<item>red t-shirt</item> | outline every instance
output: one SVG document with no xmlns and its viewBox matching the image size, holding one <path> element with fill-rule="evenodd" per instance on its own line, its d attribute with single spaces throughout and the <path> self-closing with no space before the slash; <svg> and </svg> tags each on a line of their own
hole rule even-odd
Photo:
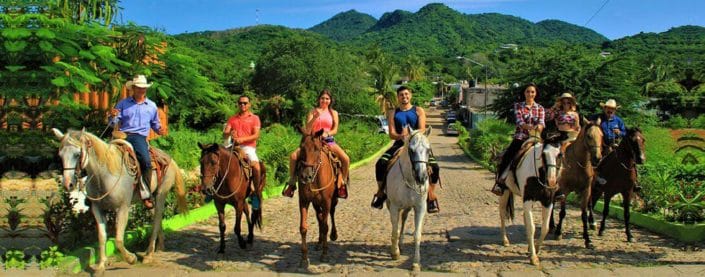
<svg viewBox="0 0 705 277">
<path fill-rule="evenodd" d="M 236 132 L 236 136 L 232 139 L 243 137 L 250 136 L 254 134 L 261 126 L 260 121 L 258 116 L 251 113 L 248 113 L 243 115 L 237 114 L 229 118 L 227 124 L 230 128 Z M 247 142 L 243 143 L 242 142 L 241 146 L 247 146 L 256 147 L 256 140 Z"/>
</svg>

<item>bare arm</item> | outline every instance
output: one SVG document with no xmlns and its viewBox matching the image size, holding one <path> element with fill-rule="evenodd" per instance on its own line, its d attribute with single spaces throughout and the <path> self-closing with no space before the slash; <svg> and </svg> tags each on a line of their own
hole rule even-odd
<svg viewBox="0 0 705 277">
<path fill-rule="evenodd" d="M 402 134 L 398 134 L 395 129 L 394 126 L 395 126 L 394 117 L 394 110 L 389 110 L 387 116 L 388 120 L 389 136 L 392 140 L 397 140 L 402 139 Z"/>
<path fill-rule="evenodd" d="M 235 141 L 239 144 L 255 141 L 259 138 L 260 134 L 260 128 L 258 127 L 253 127 L 252 130 L 253 135 L 243 137 L 235 138 Z"/>
<path fill-rule="evenodd" d="M 306 118 L 305 128 L 307 131 L 311 131 L 312 126 L 315 121 L 319 116 L 319 114 L 315 108 L 314 107 L 307 115 L 307 120 Z"/>
<path fill-rule="evenodd" d="M 426 116 L 425 112 L 423 108 L 417 106 L 416 109 L 416 111 L 418 118 L 419 123 L 418 121 L 419 126 L 418 130 L 423 133 L 425 131 L 426 125 Z"/>
</svg>

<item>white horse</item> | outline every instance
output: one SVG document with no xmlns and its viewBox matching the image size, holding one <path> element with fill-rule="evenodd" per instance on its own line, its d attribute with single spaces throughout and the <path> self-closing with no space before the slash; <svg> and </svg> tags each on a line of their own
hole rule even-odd
<svg viewBox="0 0 705 277">
<path fill-rule="evenodd" d="M 509 172 L 506 182 L 508 188 L 500 198 L 499 207 L 501 233 L 504 247 L 510 244 L 506 234 L 505 221 L 514 220 L 514 195 L 521 196 L 523 201 L 524 221 L 531 264 L 538 266 L 540 262 L 537 254 L 549 230 L 549 218 L 553 208 L 553 199 L 554 191 L 548 187 L 555 187 L 557 178 L 557 158 L 560 152 L 560 146 L 555 142 L 543 144 L 538 142 L 523 154 L 514 172 Z M 538 241 L 534 245 L 535 226 L 533 222 L 532 206 L 536 203 L 540 203 L 542 207 L 542 217 L 541 234 Z"/>
<path fill-rule="evenodd" d="M 391 255 L 393 259 L 398 259 L 400 255 L 399 246 L 403 244 L 403 237 L 401 233 L 404 229 L 404 225 L 410 210 L 414 208 L 415 218 L 415 229 L 414 233 L 415 251 L 413 263 L 413 270 L 420 271 L 420 246 L 423 222 L 427 207 L 427 195 L 429 184 L 428 162 L 431 150 L 429 141 L 427 137 L 431 131 L 430 127 L 424 132 L 416 131 L 409 129 L 409 136 L 404 138 L 404 146 L 400 149 L 401 153 L 399 157 L 391 166 L 386 178 L 387 182 L 386 190 L 388 197 L 386 204 L 389 210 L 392 224 L 391 247 Z M 401 228 L 399 225 L 401 211 Z"/>
<path fill-rule="evenodd" d="M 106 211 L 112 210 L 116 211 L 116 247 L 120 252 L 124 260 L 131 264 L 136 263 L 136 256 L 124 247 L 124 234 L 128 219 L 131 202 L 140 202 L 139 194 L 135 194 L 133 185 L 137 182 L 136 177 L 128 168 L 126 163 L 127 155 L 118 149 L 113 143 L 109 144 L 84 130 L 80 131 L 68 131 L 66 135 L 56 128 L 52 129 L 57 138 L 61 141 L 59 152 L 63 165 L 63 183 L 67 191 L 76 193 L 74 187 L 83 171 L 87 175 L 86 179 L 79 184 L 85 185 L 85 195 L 91 202 L 91 208 L 97 224 L 99 247 L 99 260 L 95 268 L 96 273 L 104 272 L 107 259 L 105 245 L 107 239 L 106 228 Z M 151 262 L 157 238 L 159 238 L 159 249 L 163 249 L 164 239 L 161 223 L 167 194 L 176 183 L 177 205 L 180 211 L 185 212 L 186 208 L 185 190 L 183 180 L 178 166 L 172 159 L 165 173 L 161 184 L 157 184 L 157 177 L 153 176 L 150 188 L 156 197 L 156 202 L 151 235 L 149 246 L 142 261 L 146 263 Z M 123 140 L 115 140 L 114 142 L 130 144 Z"/>
</svg>

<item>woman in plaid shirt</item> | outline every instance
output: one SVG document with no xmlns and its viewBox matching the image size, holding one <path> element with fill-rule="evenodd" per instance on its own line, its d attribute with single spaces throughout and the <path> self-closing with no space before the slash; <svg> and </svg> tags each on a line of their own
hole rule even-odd
<svg viewBox="0 0 705 277">
<path fill-rule="evenodd" d="M 545 112 L 543 107 L 534 101 L 537 94 L 537 85 L 533 83 L 529 83 L 524 90 L 524 101 L 516 103 L 514 105 L 515 122 L 516 126 L 514 138 L 502 157 L 502 161 L 497 169 L 497 179 L 492 191 L 494 194 L 501 196 L 506 188 L 504 183 L 508 172 L 507 168 L 514 157 L 520 149 L 522 145 L 530 136 L 531 131 L 535 130 L 539 133 L 545 128 Z"/>
</svg>

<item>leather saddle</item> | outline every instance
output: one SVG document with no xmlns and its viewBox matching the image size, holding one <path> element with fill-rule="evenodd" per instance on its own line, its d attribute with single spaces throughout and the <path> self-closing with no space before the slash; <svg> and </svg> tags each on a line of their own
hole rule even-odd
<svg viewBox="0 0 705 277">
<path fill-rule="evenodd" d="M 127 157 L 123 159 L 127 166 L 128 171 L 134 175 L 137 182 L 133 186 L 137 185 L 142 175 L 142 173 L 135 153 L 129 142 L 122 140 L 114 140 L 110 142 L 119 148 Z M 161 185 L 165 172 L 166 172 L 171 161 L 171 158 L 168 154 L 161 150 L 150 146 L 149 151 L 152 163 L 152 167 L 156 173 L 157 179 L 157 186 Z"/>
</svg>

